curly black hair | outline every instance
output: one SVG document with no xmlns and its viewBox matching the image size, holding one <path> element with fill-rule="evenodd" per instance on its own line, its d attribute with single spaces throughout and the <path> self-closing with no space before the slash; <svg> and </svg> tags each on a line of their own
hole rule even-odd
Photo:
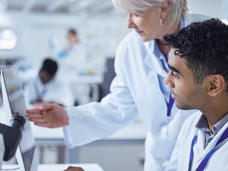
<svg viewBox="0 0 228 171">
<path fill-rule="evenodd" d="M 56 61 L 50 58 L 46 58 L 43 62 L 40 70 L 45 71 L 50 77 L 54 77 L 54 76 L 56 73 L 58 69 L 58 65 Z"/>
<path fill-rule="evenodd" d="M 188 68 L 192 70 L 195 83 L 201 83 L 206 76 L 214 74 L 219 74 L 223 76 L 226 81 L 227 85 L 226 89 L 228 92 L 228 25 L 224 24 L 218 19 L 213 18 L 202 22 L 197 22 L 193 23 L 177 32 L 173 34 L 164 36 L 164 43 L 173 47 L 177 49 L 174 54 L 186 60 L 186 64 Z"/>
</svg>

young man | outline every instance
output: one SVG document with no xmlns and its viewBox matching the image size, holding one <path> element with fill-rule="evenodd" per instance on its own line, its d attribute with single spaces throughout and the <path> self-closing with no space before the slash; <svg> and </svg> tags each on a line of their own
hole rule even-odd
<svg viewBox="0 0 228 171">
<path fill-rule="evenodd" d="M 199 171 L 203 170 L 208 171 L 223 171 L 228 170 L 228 85 L 228 26 L 217 19 L 212 19 L 202 22 L 194 23 L 174 34 L 165 36 L 164 40 L 167 44 L 172 46 L 168 62 L 170 69 L 169 73 L 164 83 L 169 84 L 172 97 L 175 101 L 176 106 L 181 109 L 187 110 L 192 109 L 198 109 L 201 111 L 193 115 L 184 123 L 179 135 L 176 145 L 166 170 L 191 171 Z"/>
<path fill-rule="evenodd" d="M 50 58 L 46 58 L 43 62 L 37 77 L 29 81 L 25 88 L 25 96 L 29 104 L 35 105 L 41 105 L 45 103 L 52 102 L 63 105 L 64 106 L 69 106 L 73 105 L 73 101 L 70 90 L 65 83 L 61 82 L 55 78 L 58 70 L 58 65 L 56 61 Z"/>
</svg>

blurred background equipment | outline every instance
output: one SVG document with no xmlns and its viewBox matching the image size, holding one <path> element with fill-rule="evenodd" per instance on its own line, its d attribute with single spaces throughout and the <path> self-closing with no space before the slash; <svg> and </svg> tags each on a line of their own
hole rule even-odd
<svg viewBox="0 0 228 171">
<path fill-rule="evenodd" d="M 98 101 L 99 101 L 105 96 L 109 93 L 110 93 L 110 86 L 112 81 L 116 74 L 115 75 L 114 66 L 114 57 L 109 57 L 111 58 L 107 58 L 105 62 L 105 67 L 103 75 L 103 80 L 101 84 L 99 86 L 99 97 Z"/>
</svg>

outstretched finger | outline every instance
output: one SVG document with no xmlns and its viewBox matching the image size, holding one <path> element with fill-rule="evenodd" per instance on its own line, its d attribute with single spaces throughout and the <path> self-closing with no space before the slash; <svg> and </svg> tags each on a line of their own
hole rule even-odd
<svg viewBox="0 0 228 171">
<path fill-rule="evenodd" d="M 43 118 L 41 114 L 27 114 L 26 116 L 30 119 L 38 119 Z"/>
<path fill-rule="evenodd" d="M 44 121 L 45 122 L 35 122 L 34 124 L 41 127 L 49 127 L 49 124 L 48 123 Z"/>
<path fill-rule="evenodd" d="M 41 114 L 42 113 L 41 109 L 29 109 L 31 110 L 26 110 L 26 113 L 29 114 Z"/>
<path fill-rule="evenodd" d="M 46 120 L 45 120 L 41 118 L 42 119 L 29 119 L 29 121 L 37 123 L 36 122 L 38 123 L 39 122 L 46 122 Z"/>
</svg>

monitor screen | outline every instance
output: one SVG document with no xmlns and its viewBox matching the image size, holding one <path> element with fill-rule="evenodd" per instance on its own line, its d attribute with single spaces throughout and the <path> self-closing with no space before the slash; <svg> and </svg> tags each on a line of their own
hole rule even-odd
<svg viewBox="0 0 228 171">
<path fill-rule="evenodd" d="M 4 108 L 8 108 L 8 112 L 5 113 L 8 123 L 10 123 L 10 121 L 13 115 L 18 114 L 22 115 L 26 118 L 26 106 L 24 97 L 23 92 L 23 83 L 21 79 L 19 78 L 17 69 L 15 68 L 10 68 L 2 70 L 2 81 L 1 79 L 2 84 L 3 104 Z M 30 171 L 37 170 L 38 165 L 38 161 L 34 161 L 37 160 L 35 156 L 35 141 L 33 136 L 31 127 L 29 121 L 26 119 L 26 122 L 23 129 L 22 134 L 22 138 L 17 151 L 16 157 L 19 164 L 21 170 Z"/>
</svg>

